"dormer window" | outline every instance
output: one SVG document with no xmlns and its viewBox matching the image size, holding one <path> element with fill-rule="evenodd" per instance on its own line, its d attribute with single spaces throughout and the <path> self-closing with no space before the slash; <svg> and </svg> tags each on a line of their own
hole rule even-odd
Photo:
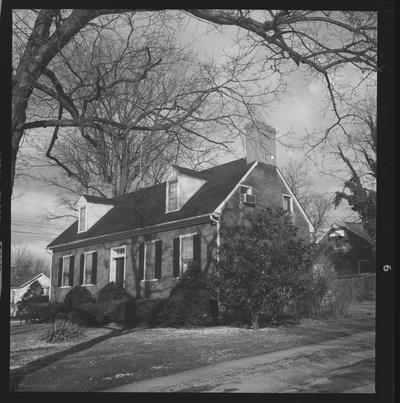
<svg viewBox="0 0 400 403">
<path fill-rule="evenodd" d="M 87 225 L 87 211 L 86 206 L 81 206 L 79 209 L 79 217 L 78 222 L 79 220 L 78 227 L 78 233 L 86 231 Z"/>
<path fill-rule="evenodd" d="M 178 190 L 178 182 L 179 181 L 176 180 L 168 182 L 167 189 L 167 212 L 175 211 L 179 209 Z"/>
</svg>

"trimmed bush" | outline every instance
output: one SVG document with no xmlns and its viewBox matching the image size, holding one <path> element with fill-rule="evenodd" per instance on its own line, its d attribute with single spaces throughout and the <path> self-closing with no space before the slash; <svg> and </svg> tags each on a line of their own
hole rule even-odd
<svg viewBox="0 0 400 403">
<path fill-rule="evenodd" d="M 49 327 L 45 329 L 45 337 L 44 335 L 46 341 L 54 343 L 63 342 L 67 341 L 73 338 L 79 337 L 81 334 L 81 329 L 78 325 L 67 320 L 62 319 L 58 319 L 54 321 L 50 321 Z"/>
<path fill-rule="evenodd" d="M 210 326 L 216 324 L 217 320 L 217 305 L 208 283 L 207 275 L 203 273 L 197 264 L 192 264 L 184 274 L 181 279 L 171 291 L 169 296 L 158 312 L 155 316 L 154 324 L 158 326 L 169 326 L 173 327 L 188 326 Z"/>
<path fill-rule="evenodd" d="M 97 298 L 97 302 L 102 303 L 106 303 L 110 301 L 132 298 L 132 297 L 126 290 L 122 288 L 117 286 L 114 282 L 110 282 L 103 287 L 99 290 Z"/>
<path fill-rule="evenodd" d="M 29 298 L 23 299 L 17 303 L 17 315 L 21 320 L 24 319 L 28 322 L 41 321 L 45 320 L 48 303 L 48 296 L 42 295 L 36 296 L 30 296 Z"/>
<path fill-rule="evenodd" d="M 85 324 L 89 326 L 99 326 L 103 325 L 107 322 L 104 304 L 101 304 L 92 302 L 88 302 L 79 306 L 77 310 Z"/>
<path fill-rule="evenodd" d="M 64 304 L 66 311 L 70 311 L 74 310 L 83 304 L 90 302 L 95 302 L 95 300 L 88 289 L 79 285 L 78 285 L 71 288 L 65 297 Z"/>
<path fill-rule="evenodd" d="M 147 325 L 151 326 L 155 324 L 155 320 L 158 313 L 162 308 L 165 303 L 165 299 L 158 298 L 156 299 L 142 299 L 136 300 L 136 315 L 137 323 L 143 325 Z"/>
<path fill-rule="evenodd" d="M 104 305 L 105 322 L 112 322 L 123 326 L 123 328 L 131 328 L 137 325 L 136 313 L 135 306 L 135 301 L 132 297 L 118 300 L 107 301 Z"/>
</svg>

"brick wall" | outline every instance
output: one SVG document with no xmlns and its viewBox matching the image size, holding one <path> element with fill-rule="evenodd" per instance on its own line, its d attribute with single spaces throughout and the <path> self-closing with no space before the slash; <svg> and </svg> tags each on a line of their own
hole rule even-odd
<svg viewBox="0 0 400 403">
<path fill-rule="evenodd" d="M 210 270 L 211 257 L 215 251 L 216 227 L 210 224 L 202 224 L 197 226 L 193 226 L 146 235 L 128 239 L 101 243 L 83 247 L 72 248 L 61 252 L 54 252 L 52 258 L 52 272 L 51 301 L 63 301 L 70 288 L 71 287 L 58 287 L 58 272 L 59 258 L 63 256 L 71 254 L 75 256 L 74 269 L 74 285 L 79 284 L 80 261 L 80 255 L 86 252 L 93 251 L 97 251 L 98 255 L 97 262 L 97 280 L 96 285 L 90 286 L 86 286 L 95 297 L 100 289 L 109 282 L 110 274 L 110 257 L 111 249 L 123 246 L 126 246 L 125 277 L 125 288 L 130 294 L 134 296 L 150 298 L 163 297 L 167 296 L 171 288 L 178 281 L 172 276 L 173 262 L 173 238 L 177 236 L 185 234 L 198 233 L 201 235 L 201 254 L 202 270 L 206 271 Z M 162 278 L 158 280 L 142 281 L 138 281 L 139 253 L 139 244 L 143 241 L 155 240 L 156 239 L 162 240 Z"/>
<path fill-rule="evenodd" d="M 258 164 L 242 184 L 252 186 L 252 191 L 256 198 L 256 207 L 251 207 L 240 203 L 240 197 L 239 190 L 236 191 L 230 200 L 226 204 L 223 215 L 223 221 L 225 225 L 244 223 L 249 222 L 250 217 L 260 210 L 267 207 L 283 207 L 283 194 L 291 195 L 279 175 L 261 164 Z M 293 223 L 299 229 L 298 234 L 308 240 L 310 240 L 310 233 L 308 224 L 301 211 L 293 199 Z"/>
</svg>

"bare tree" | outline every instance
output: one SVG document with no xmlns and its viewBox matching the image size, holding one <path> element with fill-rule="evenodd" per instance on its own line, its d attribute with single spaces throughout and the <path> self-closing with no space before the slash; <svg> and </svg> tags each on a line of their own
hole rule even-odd
<svg viewBox="0 0 400 403">
<path fill-rule="evenodd" d="M 333 207 L 332 195 L 317 192 L 312 189 L 313 181 L 311 180 L 305 160 L 298 161 L 290 159 L 287 164 L 282 169 L 286 180 L 293 193 L 302 205 L 314 228 L 313 237 L 314 242 L 316 241 L 319 235 L 326 225 L 329 213 Z"/>
<path fill-rule="evenodd" d="M 142 121 L 133 123 L 128 126 L 114 120 L 106 120 L 89 108 L 93 98 L 101 97 L 107 89 L 116 84 L 115 80 L 99 68 L 95 70 L 92 79 L 86 84 L 82 82 L 80 88 L 89 91 L 78 106 L 71 94 L 66 92 L 58 77 L 57 63 L 62 57 L 68 61 L 66 55 L 81 51 L 89 55 L 95 54 L 96 41 L 104 35 L 109 27 L 115 26 L 119 14 L 133 23 L 140 20 L 145 10 L 103 9 L 77 9 L 71 10 L 45 9 L 32 11 L 29 18 L 22 18 L 17 10 L 14 15 L 16 37 L 14 47 L 19 49 L 13 56 L 14 64 L 12 80 L 12 130 L 11 179 L 13 185 L 16 160 L 22 138 L 27 130 L 36 128 L 55 127 L 53 142 L 57 139 L 57 127 L 75 127 L 79 129 L 83 137 L 90 141 L 84 129 L 97 128 L 99 124 L 105 123 L 114 129 L 152 131 L 168 130 L 178 126 L 186 131 L 192 130 L 181 124 L 187 117 L 193 115 L 193 108 L 180 104 L 180 108 L 171 108 L 170 114 L 160 113 L 158 121 Z M 188 10 L 189 14 L 218 25 L 234 25 L 244 32 L 242 40 L 249 40 L 244 56 L 250 57 L 253 50 L 263 49 L 267 51 L 267 59 L 260 63 L 264 68 L 266 64 L 280 74 L 288 70 L 287 60 L 291 60 L 296 66 L 305 65 L 312 74 L 320 74 L 325 81 L 337 119 L 333 126 L 340 125 L 342 117 L 338 109 L 336 93 L 331 77 L 342 66 L 352 66 L 362 72 L 364 79 L 376 72 L 376 12 L 333 12 L 286 10 L 255 12 L 247 10 Z M 42 91 L 59 106 L 55 116 L 49 115 L 31 120 L 28 112 L 33 94 L 37 91 Z M 192 107 L 216 94 L 232 100 L 239 100 L 244 96 L 224 82 L 210 82 L 206 91 L 192 94 Z M 141 61 L 137 74 L 128 78 L 133 82 L 138 82 L 148 75 L 159 62 L 144 48 L 132 57 Z M 237 75 L 238 63 L 231 71 L 231 82 Z M 49 81 L 47 86 L 43 83 L 44 78 Z M 232 121 L 226 117 L 224 124 Z"/>
<path fill-rule="evenodd" d="M 33 276 L 37 274 L 42 273 L 49 275 L 50 271 L 50 263 L 44 259 L 40 257 L 36 256 L 30 251 L 26 245 L 14 245 L 11 249 L 11 280 L 15 279 L 15 278 L 29 274 Z"/>
<path fill-rule="evenodd" d="M 353 211 L 357 213 L 365 229 L 374 240 L 376 236 L 376 205 L 377 139 L 376 109 L 375 98 L 369 98 L 361 102 L 355 109 L 352 135 L 346 137 L 345 141 L 336 145 L 336 151 L 333 153 L 340 158 L 344 163 L 347 169 L 347 177 L 344 183 L 342 191 L 335 192 L 334 204 L 337 208 L 345 199 Z"/>
</svg>

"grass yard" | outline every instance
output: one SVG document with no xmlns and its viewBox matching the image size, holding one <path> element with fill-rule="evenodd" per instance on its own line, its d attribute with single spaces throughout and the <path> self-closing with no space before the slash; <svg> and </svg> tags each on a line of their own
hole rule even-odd
<svg viewBox="0 0 400 403">
<path fill-rule="evenodd" d="M 224 326 L 207 328 L 185 329 L 162 328 L 156 329 L 135 329 L 104 334 L 104 337 L 82 349 L 78 349 L 55 359 L 34 363 L 27 370 L 18 372 L 12 377 L 12 382 L 19 391 L 95 391 L 107 389 L 122 384 L 165 375 L 218 362 L 280 350 L 296 346 L 315 343 L 368 330 L 373 330 L 375 326 L 374 317 L 364 304 L 363 309 L 353 310 L 352 317 L 339 320 L 305 320 L 297 325 L 264 328 L 257 331 Z M 369 303 L 370 311 L 374 304 Z M 99 331 L 105 329 L 93 329 Z"/>
</svg>

